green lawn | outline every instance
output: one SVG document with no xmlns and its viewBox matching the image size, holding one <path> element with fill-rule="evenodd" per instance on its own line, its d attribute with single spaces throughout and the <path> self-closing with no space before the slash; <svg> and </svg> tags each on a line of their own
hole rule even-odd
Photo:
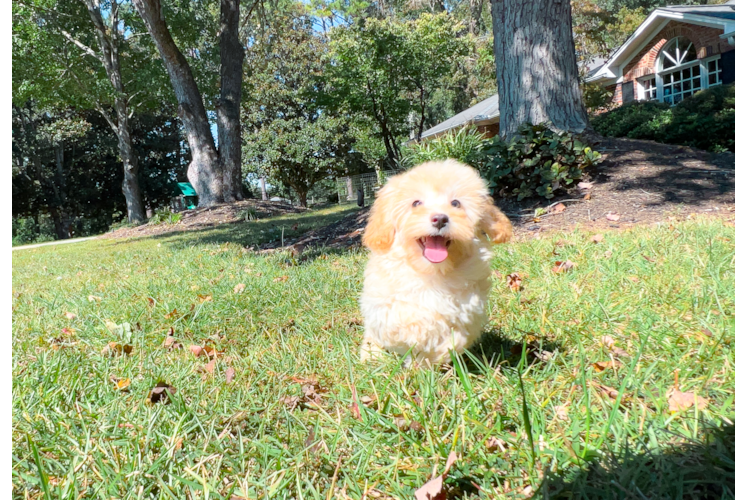
<svg viewBox="0 0 748 500">
<path fill-rule="evenodd" d="M 450 369 L 403 369 L 394 357 L 379 365 L 363 366 L 356 360 L 362 331 L 357 304 L 366 252 L 312 252 L 312 258 L 298 263 L 283 254 L 256 256 L 236 243 L 263 242 L 272 220 L 225 228 L 200 235 L 185 234 L 126 242 L 108 240 L 13 252 L 13 488 L 15 498 L 298 498 L 412 498 L 414 490 L 443 470 L 450 450 L 460 457 L 445 479 L 448 498 L 521 498 L 534 490 L 539 498 L 733 498 L 735 386 L 734 227 L 702 219 L 606 235 L 599 245 L 583 232 L 537 240 L 498 247 L 494 267 L 499 274 L 523 273 L 522 291 L 512 291 L 501 278 L 495 279 L 486 339 Z M 706 398 L 690 408 L 673 412 L 668 409 L 676 374 L 682 399 Z M 215 363 L 190 351 L 190 346 L 212 346 L 220 352 Z M 568 259 L 577 264 L 569 272 L 553 274 L 554 262 Z M 110 341 L 133 348 L 130 354 L 105 352 Z M 173 395 L 167 390 L 148 399 L 158 381 L 175 387 Z M 162 346 L 173 329 L 172 349 Z"/>
</svg>

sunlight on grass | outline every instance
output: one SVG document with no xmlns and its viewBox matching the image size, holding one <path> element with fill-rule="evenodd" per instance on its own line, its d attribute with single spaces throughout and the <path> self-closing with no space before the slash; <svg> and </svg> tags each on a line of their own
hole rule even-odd
<svg viewBox="0 0 748 500">
<path fill-rule="evenodd" d="M 356 356 L 362 330 L 357 304 L 366 252 L 320 252 L 296 266 L 284 252 L 261 257 L 241 247 L 264 239 L 257 231 L 313 223 L 316 217 L 346 215 L 337 207 L 328 214 L 298 214 L 192 234 L 129 241 L 96 241 L 16 252 L 13 256 L 13 481 L 15 497 L 76 498 L 79 493 L 98 498 L 360 498 L 412 498 L 413 491 L 442 469 L 451 450 L 460 456 L 446 479 L 449 498 L 520 498 L 533 490 L 543 497 L 587 498 L 728 498 L 734 483 L 735 352 L 734 229 L 716 221 L 700 220 L 605 235 L 598 245 L 584 232 L 497 247 L 488 329 L 483 341 L 448 369 L 405 370 L 394 356 L 380 365 L 360 365 Z M 708 405 L 671 412 L 668 399 L 677 374 L 678 390 L 708 399 Z M 161 380 L 177 388 L 169 404 L 147 402 L 150 390 Z M 220 352 L 211 372 L 209 357 L 195 357 L 189 346 L 213 346 Z M 512 292 L 502 277 L 512 272 L 523 273 L 522 291 Z M 102 352 L 110 341 L 133 346 L 130 355 Z M 575 262 L 570 272 L 552 273 L 555 260 Z M 182 349 L 162 347 L 171 329 Z M 115 383 L 125 378 L 131 384 L 120 391 Z M 236 372 L 230 383 L 225 376 L 230 368 Z"/>
</svg>

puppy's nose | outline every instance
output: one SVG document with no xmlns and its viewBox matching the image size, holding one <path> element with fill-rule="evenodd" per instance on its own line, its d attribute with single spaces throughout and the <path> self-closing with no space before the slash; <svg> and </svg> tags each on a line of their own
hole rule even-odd
<svg viewBox="0 0 748 500">
<path fill-rule="evenodd" d="M 443 228 L 449 221 L 449 219 L 447 215 L 443 214 L 435 214 L 431 216 L 431 221 L 433 226 L 439 229 Z"/>
</svg>

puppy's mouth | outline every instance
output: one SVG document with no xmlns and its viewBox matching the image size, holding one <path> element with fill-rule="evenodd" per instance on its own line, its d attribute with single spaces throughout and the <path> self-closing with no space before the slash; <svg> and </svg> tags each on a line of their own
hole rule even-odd
<svg viewBox="0 0 748 500">
<path fill-rule="evenodd" d="M 430 263 L 439 263 L 444 261 L 448 256 L 448 248 L 452 241 L 442 236 L 426 236 L 417 240 L 423 251 L 423 255 Z"/>
</svg>

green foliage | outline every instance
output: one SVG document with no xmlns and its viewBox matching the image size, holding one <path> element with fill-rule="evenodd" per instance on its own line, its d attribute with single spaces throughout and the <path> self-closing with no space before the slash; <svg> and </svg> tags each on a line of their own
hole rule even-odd
<svg viewBox="0 0 748 500">
<path fill-rule="evenodd" d="M 508 143 L 497 136 L 488 141 L 475 163 L 499 197 L 515 197 L 519 200 L 537 195 L 550 199 L 554 197 L 557 191 L 566 189 L 582 177 L 584 169 L 598 164 L 601 160 L 601 155 L 567 132 L 556 133 L 543 124 L 535 125 L 526 124 L 520 127 L 517 135 Z"/>
<path fill-rule="evenodd" d="M 735 152 L 735 88 L 733 84 L 714 87 L 700 91 L 672 107 L 664 103 L 648 102 L 632 102 L 591 119 L 590 123 L 595 130 L 605 136 L 647 139 L 665 143 L 689 146 L 717 152 L 729 150 Z"/>
<path fill-rule="evenodd" d="M 434 139 L 408 145 L 404 148 L 401 163 L 402 168 L 410 168 L 423 162 L 447 159 L 451 158 L 471 165 L 487 141 L 475 128 L 465 127 L 456 132 L 449 132 Z"/>
<path fill-rule="evenodd" d="M 332 64 L 328 67 L 327 78 L 333 91 L 331 104 L 346 113 L 365 116 L 377 126 L 377 135 L 384 144 L 389 165 L 395 168 L 400 156 L 400 144 L 412 128 L 419 136 L 426 128 L 429 103 L 438 90 L 444 86 L 446 78 L 452 75 L 455 61 L 468 53 L 469 45 L 467 38 L 456 36 L 461 27 L 444 12 L 438 15 L 424 14 L 413 20 L 402 21 L 390 18 L 381 19 L 367 18 L 352 25 L 332 30 L 330 43 Z"/>
<path fill-rule="evenodd" d="M 171 225 L 179 223 L 182 219 L 182 213 L 173 213 L 169 208 L 163 208 L 156 211 L 153 216 L 149 219 L 148 224 L 162 224 Z"/>
</svg>

